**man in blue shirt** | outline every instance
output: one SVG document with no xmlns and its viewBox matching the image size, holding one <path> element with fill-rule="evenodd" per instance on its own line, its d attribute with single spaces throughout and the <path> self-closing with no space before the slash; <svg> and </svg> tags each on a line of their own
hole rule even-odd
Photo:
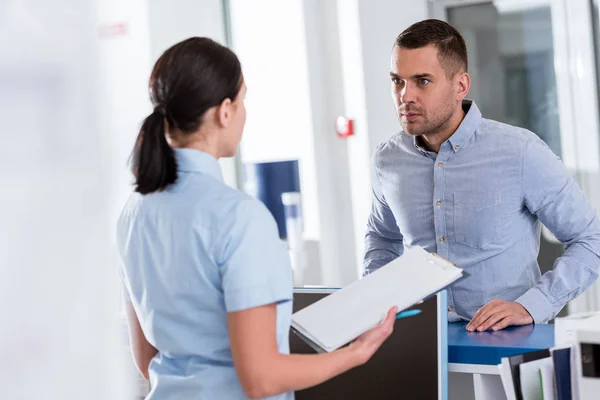
<svg viewBox="0 0 600 400">
<path fill-rule="evenodd" d="M 421 246 L 454 262 L 468 273 L 468 277 L 454 284 L 448 291 L 450 321 L 471 320 L 467 327 L 468 331 L 498 330 L 508 326 L 545 322 L 555 317 L 565 304 L 588 288 L 597 278 L 600 265 L 600 219 L 562 163 L 541 139 L 529 131 L 483 118 L 476 104 L 466 98 L 470 85 L 465 42 L 458 31 L 443 21 L 427 20 L 415 24 L 399 35 L 392 52 L 390 73 L 394 103 L 403 129 L 378 147 L 373 158 L 373 203 L 366 236 L 365 275 L 401 256 L 405 247 Z M 537 261 L 542 223 L 567 247 L 564 255 L 556 260 L 553 271 L 541 275 Z"/>
</svg>

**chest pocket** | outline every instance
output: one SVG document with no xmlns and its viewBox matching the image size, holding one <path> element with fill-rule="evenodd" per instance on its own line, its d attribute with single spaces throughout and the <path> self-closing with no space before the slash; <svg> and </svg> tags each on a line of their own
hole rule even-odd
<svg viewBox="0 0 600 400">
<path fill-rule="evenodd" d="M 467 246 L 479 249 L 484 249 L 490 244 L 496 242 L 509 235 L 510 231 L 512 211 L 516 211 L 515 206 L 503 192 L 456 192 L 453 196 L 453 203 L 454 208 L 453 213 L 453 223 L 455 239 L 456 242 Z"/>
</svg>

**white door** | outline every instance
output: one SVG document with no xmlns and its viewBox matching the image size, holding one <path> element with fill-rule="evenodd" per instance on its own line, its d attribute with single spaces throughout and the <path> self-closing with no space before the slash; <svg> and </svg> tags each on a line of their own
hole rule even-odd
<svg viewBox="0 0 600 400">
<path fill-rule="evenodd" d="M 591 4 L 589 0 L 434 0 L 429 4 L 432 17 L 448 21 L 462 33 L 466 41 L 469 55 L 469 71 L 472 78 L 472 87 L 469 97 L 476 101 L 485 117 L 530 129 L 543 139 L 556 154 L 560 156 L 592 203 L 600 210 L 600 152 L 598 128 L 598 93 Z M 553 261 L 563 252 L 563 248 L 548 230 L 544 229 L 539 260 L 543 271 L 551 269 Z M 597 284 L 568 306 L 570 312 L 600 309 L 600 291 Z"/>
</svg>

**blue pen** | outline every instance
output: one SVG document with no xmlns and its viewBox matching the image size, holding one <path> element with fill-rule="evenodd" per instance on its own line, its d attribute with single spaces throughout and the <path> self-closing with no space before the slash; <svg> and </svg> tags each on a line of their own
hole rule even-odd
<svg viewBox="0 0 600 400">
<path fill-rule="evenodd" d="M 420 314 L 422 310 L 418 309 L 412 309 L 414 310 L 410 310 L 398 313 L 396 316 L 396 320 L 397 319 L 414 316 Z"/>
</svg>

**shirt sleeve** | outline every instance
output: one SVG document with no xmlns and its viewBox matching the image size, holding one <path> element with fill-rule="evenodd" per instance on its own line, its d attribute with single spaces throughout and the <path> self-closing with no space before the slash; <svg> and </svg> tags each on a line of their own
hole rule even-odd
<svg viewBox="0 0 600 400">
<path fill-rule="evenodd" d="M 403 253 L 403 237 L 397 225 L 396 220 L 384 197 L 380 183 L 377 162 L 377 155 L 381 145 L 374 154 L 372 160 L 372 209 L 367 224 L 367 228 L 365 236 L 365 246 L 364 269 L 363 275 L 367 275 L 397 258 Z"/>
<path fill-rule="evenodd" d="M 544 274 L 536 285 L 516 300 L 526 308 L 536 323 L 545 322 L 555 317 L 565 304 L 586 290 L 597 278 L 600 265 L 600 222 L 595 210 L 588 202 L 583 193 L 560 160 L 541 139 L 535 137 L 526 146 L 523 161 L 523 186 L 526 207 L 565 245 L 566 252 L 555 261 L 553 270 Z"/>
<path fill-rule="evenodd" d="M 120 218 L 117 225 L 117 232 L 116 232 L 118 247 L 118 260 L 117 271 L 119 279 L 120 284 L 121 294 L 122 300 L 126 303 L 131 301 L 131 299 L 127 285 L 124 262 L 122 256 L 123 258 L 123 250 L 121 244 L 124 242 L 123 237 L 123 231 L 122 222 Z"/>
<path fill-rule="evenodd" d="M 127 286 L 123 272 L 122 268 L 124 267 L 120 266 L 119 268 L 119 272 L 121 292 L 122 300 L 125 302 L 130 302 L 131 298 Z"/>
<path fill-rule="evenodd" d="M 273 217 L 263 204 L 254 199 L 245 199 L 234 207 L 232 218 L 233 223 L 227 229 L 223 241 L 220 269 L 224 296 L 226 312 L 233 312 L 269 304 L 290 301 L 292 297 L 293 282 L 291 265 L 286 244 L 279 237 L 277 226 Z"/>
</svg>

